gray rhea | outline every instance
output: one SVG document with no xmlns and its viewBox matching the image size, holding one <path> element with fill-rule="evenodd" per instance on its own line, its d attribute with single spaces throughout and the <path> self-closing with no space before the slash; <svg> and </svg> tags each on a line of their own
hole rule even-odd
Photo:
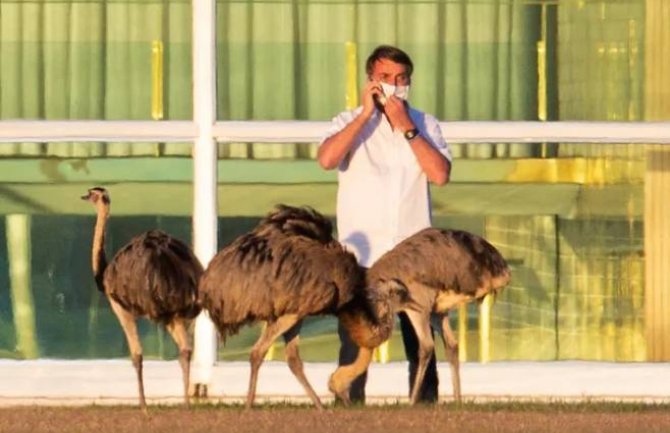
<svg viewBox="0 0 670 433">
<path fill-rule="evenodd" d="M 354 318 L 348 322 L 351 328 L 358 326 L 367 328 L 359 333 L 370 339 L 392 325 L 393 316 L 383 317 L 383 311 L 391 311 L 389 297 L 377 290 L 371 291 L 365 289 L 365 272 L 357 263 L 355 256 L 344 249 L 332 236 L 332 224 L 324 216 L 311 209 L 279 205 L 252 230 L 236 239 L 217 253 L 210 263 L 201 281 L 200 288 L 201 303 L 209 313 L 223 339 L 236 333 L 242 326 L 260 321 L 267 323 L 250 354 L 251 371 L 246 406 L 251 407 L 254 403 L 259 369 L 269 348 L 279 336 L 283 336 L 286 344 L 285 353 L 288 365 L 317 408 L 322 408 L 321 402 L 306 378 L 298 350 L 299 334 L 303 319 L 308 316 L 329 314 Z"/>
<path fill-rule="evenodd" d="M 496 294 L 509 283 L 511 277 L 509 267 L 500 252 L 483 238 L 465 231 L 426 228 L 404 240 L 374 263 L 367 273 L 367 286 L 372 289 L 393 283 L 406 289 L 408 296 L 396 303 L 396 312 L 405 311 L 417 335 L 419 342 L 419 358 L 417 372 L 410 397 L 411 403 L 416 404 L 434 346 L 434 342 L 430 327 L 431 315 L 437 315 L 441 320 L 441 334 L 451 368 L 453 389 L 456 402 L 461 400 L 458 343 L 449 323 L 448 313 L 462 304 L 473 301 L 481 301 L 488 294 Z M 361 351 L 353 369 L 345 367 L 338 368 L 331 378 L 330 388 L 336 394 L 345 397 L 352 380 L 367 368 L 370 360 L 370 351 Z"/>
<path fill-rule="evenodd" d="M 97 211 L 92 250 L 92 265 L 94 277 L 99 290 L 105 294 L 124 331 L 128 344 L 133 365 L 137 374 L 140 407 L 146 411 L 143 377 L 143 354 L 136 323 L 138 318 L 145 317 L 164 326 L 172 337 L 179 349 L 179 361 L 182 369 L 185 405 L 189 406 L 189 379 L 192 348 L 188 331 L 191 322 L 200 311 L 197 293 L 198 284 L 203 271 L 201 264 L 187 245 L 160 230 L 150 230 L 135 237 L 117 252 L 108 264 L 105 252 L 105 232 L 110 213 L 111 200 L 109 194 L 103 187 L 90 188 L 81 198 L 93 204 Z"/>
</svg>

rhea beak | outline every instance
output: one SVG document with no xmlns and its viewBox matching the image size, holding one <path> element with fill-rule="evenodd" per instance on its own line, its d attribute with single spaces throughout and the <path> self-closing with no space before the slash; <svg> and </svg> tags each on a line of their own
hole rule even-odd
<svg viewBox="0 0 670 433">
<path fill-rule="evenodd" d="M 87 194 L 80 197 L 83 200 L 90 201 L 91 197 L 91 195 L 90 190 Z"/>
</svg>

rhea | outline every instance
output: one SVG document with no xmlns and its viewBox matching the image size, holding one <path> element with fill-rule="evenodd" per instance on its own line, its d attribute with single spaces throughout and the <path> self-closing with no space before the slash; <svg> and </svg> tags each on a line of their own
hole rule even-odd
<svg viewBox="0 0 670 433">
<path fill-rule="evenodd" d="M 146 403 L 143 378 L 143 353 L 136 322 L 138 318 L 145 317 L 164 326 L 172 337 L 179 349 L 179 362 L 182 369 L 185 405 L 189 406 L 189 378 L 192 349 L 188 330 L 191 322 L 200 311 L 197 296 L 198 281 L 204 271 L 200 263 L 186 244 L 160 230 L 151 230 L 134 237 L 116 253 L 111 262 L 107 262 L 105 251 L 105 232 L 110 213 L 110 195 L 104 188 L 96 187 L 80 198 L 93 204 L 97 211 L 92 250 L 92 269 L 98 289 L 105 294 L 124 331 L 138 383 L 140 407 L 146 411 Z"/>
<path fill-rule="evenodd" d="M 334 314 L 344 317 L 350 331 L 361 344 L 376 346 L 386 339 L 393 325 L 393 302 L 404 297 L 402 291 L 396 292 L 393 285 L 383 285 L 371 291 L 365 289 L 365 272 L 357 263 L 355 256 L 343 248 L 332 236 L 332 226 L 329 220 L 312 209 L 280 205 L 251 231 L 241 236 L 217 253 L 210 263 L 201 281 L 200 294 L 203 307 L 207 309 L 222 338 L 236 333 L 243 325 L 263 321 L 267 324 L 250 353 L 251 370 L 246 405 L 251 408 L 255 399 L 258 373 L 266 353 L 274 341 L 281 335 L 284 339 L 287 364 L 317 408 L 322 408 L 321 402 L 305 375 L 298 349 L 299 335 L 303 318 L 313 315 Z"/>
<path fill-rule="evenodd" d="M 465 231 L 426 228 L 404 240 L 377 260 L 367 273 L 367 286 L 375 288 L 393 281 L 407 289 L 408 297 L 395 311 L 406 313 L 418 338 L 419 348 L 417 372 L 411 388 L 410 401 L 414 405 L 418 400 L 428 364 L 433 353 L 434 343 L 430 326 L 432 314 L 441 316 L 442 337 L 452 373 L 452 381 L 455 400 L 460 401 L 461 397 L 458 351 L 458 342 L 449 323 L 448 313 L 462 304 L 473 301 L 480 301 L 487 295 L 497 293 L 510 282 L 510 270 L 505 260 L 498 250 L 483 238 Z M 332 392 L 347 402 L 351 382 L 369 366 L 372 348 L 361 346 L 356 360 L 351 365 L 339 367 L 331 377 L 329 385 Z"/>
</svg>

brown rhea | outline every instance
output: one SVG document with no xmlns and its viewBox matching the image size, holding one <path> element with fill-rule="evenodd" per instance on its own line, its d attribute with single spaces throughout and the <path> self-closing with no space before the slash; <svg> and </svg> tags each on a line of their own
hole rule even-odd
<svg viewBox="0 0 670 433">
<path fill-rule="evenodd" d="M 365 271 L 358 266 L 355 256 L 344 249 L 332 236 L 331 222 L 317 212 L 309 209 L 280 205 L 264 219 L 250 232 L 241 236 L 217 253 L 210 263 L 202 278 L 199 290 L 203 307 L 207 309 L 221 336 L 233 335 L 244 325 L 262 321 L 267 324 L 250 353 L 251 371 L 246 406 L 252 407 L 255 397 L 259 369 L 269 348 L 279 336 L 283 336 L 286 344 L 285 353 L 288 365 L 317 408 L 322 408 L 320 400 L 306 378 L 298 349 L 300 328 L 304 318 L 311 315 L 340 314 L 350 310 L 350 326 L 381 322 L 375 312 L 387 301 L 382 295 L 372 296 L 365 291 Z M 368 299 L 372 299 L 378 304 L 370 305 Z M 362 315 L 366 316 L 365 320 L 355 320 Z M 392 326 L 393 316 L 387 328 Z"/>
<path fill-rule="evenodd" d="M 495 294 L 510 282 L 510 271 L 505 260 L 498 250 L 481 237 L 464 231 L 427 228 L 406 239 L 374 263 L 367 273 L 367 285 L 372 288 L 381 287 L 392 281 L 405 287 L 409 294 L 406 300 L 400 300 L 396 312 L 405 311 L 419 339 L 419 359 L 416 377 L 411 387 L 410 402 L 416 404 L 434 346 L 430 324 L 431 314 L 441 315 L 441 333 L 447 356 L 451 367 L 454 396 L 457 401 L 461 399 L 458 349 L 458 342 L 449 323 L 448 313 L 462 304 L 473 301 L 481 301 L 487 294 Z M 348 366 L 338 368 L 331 378 L 331 390 L 342 398 L 346 397 L 352 380 L 367 368 L 370 357 L 369 350 L 359 354 L 354 371 Z"/>
<path fill-rule="evenodd" d="M 105 250 L 105 231 L 110 213 L 111 200 L 109 194 L 103 187 L 90 188 L 87 194 L 81 198 L 92 203 L 97 211 L 92 251 L 92 265 L 94 277 L 99 290 L 105 294 L 125 333 L 138 382 L 140 406 L 146 411 L 143 377 L 143 354 L 136 323 L 137 318 L 145 317 L 166 327 L 179 349 L 179 362 L 182 369 L 185 404 L 189 405 L 189 381 L 192 347 L 188 331 L 192 319 L 196 317 L 200 310 L 197 298 L 197 286 L 204 269 L 186 244 L 159 230 L 150 230 L 135 237 L 117 252 L 108 265 Z"/>
</svg>

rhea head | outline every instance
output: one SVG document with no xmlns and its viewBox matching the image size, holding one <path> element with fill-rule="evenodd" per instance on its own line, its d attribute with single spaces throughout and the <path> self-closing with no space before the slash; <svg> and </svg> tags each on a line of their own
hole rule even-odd
<svg viewBox="0 0 670 433">
<path fill-rule="evenodd" d="M 97 205 L 100 201 L 107 205 L 111 203 L 109 195 L 106 189 L 101 187 L 95 187 L 89 189 L 87 194 L 81 197 L 82 200 L 85 200 Z"/>
</svg>

